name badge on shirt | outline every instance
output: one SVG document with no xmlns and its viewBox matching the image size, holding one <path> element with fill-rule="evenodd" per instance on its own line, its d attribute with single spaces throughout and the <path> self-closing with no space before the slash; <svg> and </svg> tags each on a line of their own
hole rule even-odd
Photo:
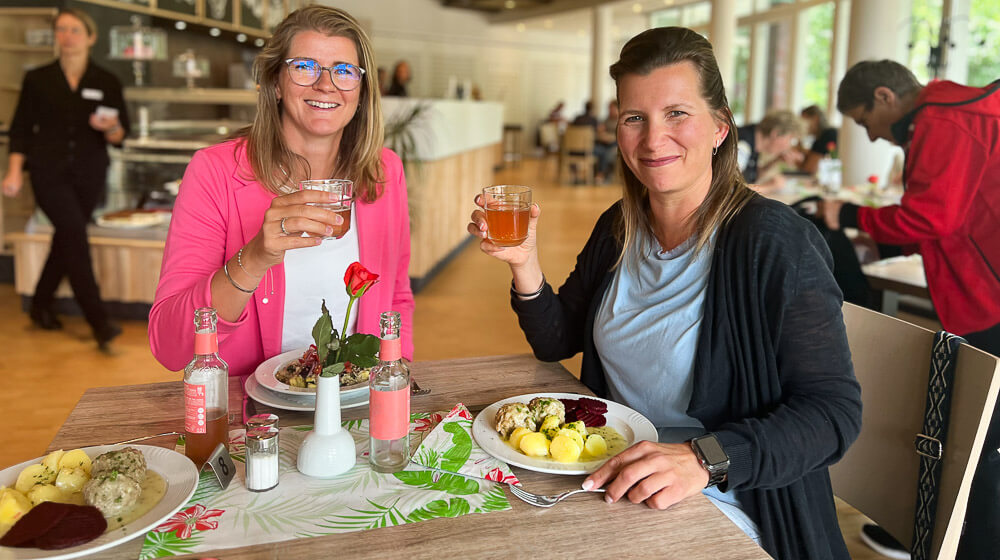
<svg viewBox="0 0 1000 560">
<path fill-rule="evenodd" d="M 87 88 L 82 88 L 81 95 L 83 99 L 91 100 L 96 101 L 102 101 L 104 97 L 103 91 L 97 89 Z"/>
</svg>

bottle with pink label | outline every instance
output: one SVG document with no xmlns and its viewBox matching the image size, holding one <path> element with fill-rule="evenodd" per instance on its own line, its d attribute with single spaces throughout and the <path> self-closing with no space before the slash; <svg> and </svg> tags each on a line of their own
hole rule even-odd
<svg viewBox="0 0 1000 560">
<path fill-rule="evenodd" d="M 381 339 L 379 355 L 380 362 L 372 369 L 369 380 L 370 392 L 369 408 L 370 412 L 370 444 L 369 459 L 372 469 L 377 472 L 389 473 L 403 470 L 409 461 L 410 376 L 408 368 L 401 359 L 401 320 L 399 312 L 390 311 L 381 313 L 380 320 Z"/>
<path fill-rule="evenodd" d="M 228 443 L 228 365 L 218 356 L 217 317 L 215 308 L 203 307 L 195 310 L 195 339 L 194 358 L 184 369 L 185 441 L 185 453 L 200 469 L 219 443 Z"/>
</svg>

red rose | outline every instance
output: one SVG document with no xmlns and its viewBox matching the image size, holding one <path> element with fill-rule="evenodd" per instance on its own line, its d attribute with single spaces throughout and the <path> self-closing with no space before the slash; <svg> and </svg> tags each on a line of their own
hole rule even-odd
<svg viewBox="0 0 1000 560">
<path fill-rule="evenodd" d="M 873 174 L 867 177 L 867 179 L 869 183 L 873 184 L 877 184 L 879 179 L 877 175 Z"/>
<path fill-rule="evenodd" d="M 828 142 L 827 147 L 826 145 L 828 151 L 832 152 L 832 151 L 836 150 L 836 143 L 831 141 L 832 142 Z"/>
<path fill-rule="evenodd" d="M 379 276 L 368 270 L 358 262 L 355 262 L 348 267 L 345 273 L 344 280 L 348 295 L 352 297 L 359 297 L 365 293 L 371 286 L 375 284 Z"/>
</svg>

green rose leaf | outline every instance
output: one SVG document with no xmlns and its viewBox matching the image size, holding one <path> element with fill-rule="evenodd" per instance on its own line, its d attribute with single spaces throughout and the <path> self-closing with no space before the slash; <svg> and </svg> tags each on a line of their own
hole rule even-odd
<svg viewBox="0 0 1000 560">
<path fill-rule="evenodd" d="M 340 353 L 340 358 L 342 362 L 349 362 L 357 367 L 368 368 L 375 366 L 378 362 L 375 356 L 378 351 L 380 343 L 378 337 L 369 334 L 355 333 L 348 337 Z"/>
<path fill-rule="evenodd" d="M 341 374 L 345 370 L 345 366 L 343 362 L 330 365 L 323 368 L 321 374 L 322 377 L 332 377 Z"/>
<path fill-rule="evenodd" d="M 408 521 L 415 522 L 440 517 L 457 517 L 469 513 L 471 509 L 469 503 L 465 499 L 459 498 L 453 498 L 447 501 L 437 500 L 432 502 L 422 509 L 414 510 L 408 517 Z"/>
<path fill-rule="evenodd" d="M 333 329 L 332 320 L 324 298 L 321 308 L 322 312 L 315 324 L 312 330 L 312 335 L 316 346 L 319 363 L 325 363 L 329 350 L 329 345 L 333 336 Z"/>
</svg>

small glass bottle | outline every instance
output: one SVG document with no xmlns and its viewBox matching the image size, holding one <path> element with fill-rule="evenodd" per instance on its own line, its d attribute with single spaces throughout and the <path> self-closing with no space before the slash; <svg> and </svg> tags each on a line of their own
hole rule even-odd
<svg viewBox="0 0 1000 560">
<path fill-rule="evenodd" d="M 217 319 L 215 308 L 204 307 L 195 310 L 195 343 L 194 358 L 184 369 L 185 437 L 185 453 L 200 469 L 219 443 L 228 443 L 228 365 L 218 356 Z"/>
<path fill-rule="evenodd" d="M 380 319 L 381 339 L 378 364 L 372 369 L 369 382 L 370 390 L 370 422 L 369 426 L 370 440 L 369 460 L 373 471 L 385 473 L 398 472 L 407 466 L 409 457 L 410 379 L 409 369 L 401 360 L 401 321 L 399 312 L 389 311 L 381 314 Z"/>
<path fill-rule="evenodd" d="M 247 431 L 245 440 L 246 460 L 246 486 L 249 491 L 259 492 L 270 490 L 277 486 L 279 477 L 279 458 L 278 429 L 270 426 L 258 426 Z"/>
</svg>

